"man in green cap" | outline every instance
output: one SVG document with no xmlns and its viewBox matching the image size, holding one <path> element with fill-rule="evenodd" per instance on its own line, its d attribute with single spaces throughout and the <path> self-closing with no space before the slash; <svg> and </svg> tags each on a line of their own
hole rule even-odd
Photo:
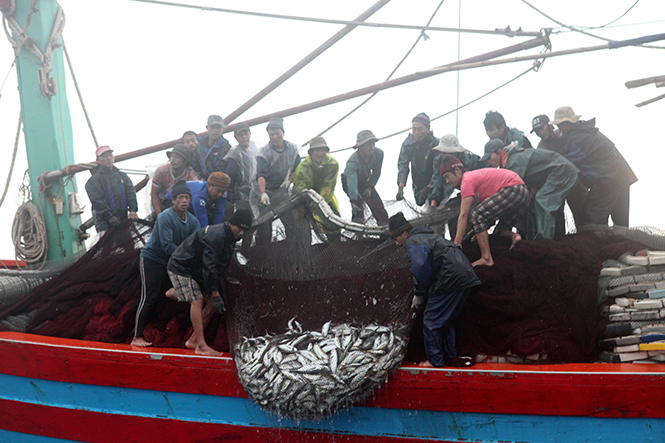
<svg viewBox="0 0 665 443">
<path fill-rule="evenodd" d="M 340 215 L 339 205 L 334 194 L 336 184 L 339 171 L 339 163 L 328 154 L 330 150 L 325 140 L 322 137 L 318 136 L 312 139 L 309 144 L 308 157 L 299 164 L 296 169 L 293 184 L 295 188 L 304 189 L 312 189 L 322 196 L 329 205 L 335 214 Z"/>
</svg>

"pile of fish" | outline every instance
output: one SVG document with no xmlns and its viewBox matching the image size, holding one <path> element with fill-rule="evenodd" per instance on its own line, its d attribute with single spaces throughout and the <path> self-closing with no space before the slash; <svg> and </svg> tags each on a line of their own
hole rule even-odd
<svg viewBox="0 0 665 443">
<path fill-rule="evenodd" d="M 364 398 L 384 382 L 402 360 L 406 351 L 408 335 L 406 329 L 371 324 L 359 328 L 346 324 L 333 325 L 329 322 L 323 325 L 321 331 L 303 331 L 301 325 L 292 318 L 285 334 L 246 338 L 236 347 L 235 358 L 239 378 L 250 399 L 268 411 L 298 420 L 324 418 Z"/>
</svg>

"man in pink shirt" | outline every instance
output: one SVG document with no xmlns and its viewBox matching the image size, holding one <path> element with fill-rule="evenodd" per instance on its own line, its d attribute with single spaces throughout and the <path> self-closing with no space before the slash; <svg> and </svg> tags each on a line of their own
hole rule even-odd
<svg viewBox="0 0 665 443">
<path fill-rule="evenodd" d="M 494 262 L 490 251 L 488 230 L 496 221 L 500 220 L 495 230 L 503 236 L 511 238 L 513 246 L 522 239 L 518 233 L 512 232 L 512 228 L 521 215 L 527 210 L 529 202 L 529 194 L 526 186 L 517 173 L 504 169 L 485 168 L 467 172 L 460 160 L 451 155 L 447 155 L 442 159 L 441 170 L 442 174 L 447 183 L 454 188 L 460 189 L 462 201 L 458 221 L 458 227 L 454 242 L 461 245 L 464 236 L 470 219 L 481 253 L 481 258 L 471 264 L 475 266 L 482 265 L 492 266 Z M 474 201 L 479 203 L 472 211 L 471 207 Z"/>
<path fill-rule="evenodd" d="M 165 196 L 178 180 L 182 180 L 186 181 L 197 180 L 197 174 L 189 164 L 189 157 L 187 147 L 183 144 L 178 142 L 172 150 L 166 153 L 169 159 L 168 163 L 162 165 L 158 167 L 153 175 L 153 181 L 151 191 L 151 202 L 157 217 L 163 211 L 162 202 Z"/>
</svg>

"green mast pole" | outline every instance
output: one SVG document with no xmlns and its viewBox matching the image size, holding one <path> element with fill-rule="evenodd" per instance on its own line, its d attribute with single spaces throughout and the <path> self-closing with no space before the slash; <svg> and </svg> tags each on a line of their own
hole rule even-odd
<svg viewBox="0 0 665 443">
<path fill-rule="evenodd" d="M 54 267 L 68 264 L 86 249 L 78 240 L 77 229 L 81 222 L 78 214 L 70 216 L 68 197 L 70 192 L 75 192 L 75 179 L 55 181 L 41 193 L 38 178 L 42 173 L 61 169 L 74 162 L 73 143 L 71 120 L 67 99 L 63 51 L 61 45 L 55 50 L 45 70 L 39 58 L 23 44 L 17 62 L 18 83 L 33 202 L 41 208 L 47 229 L 48 248 L 46 266 Z M 35 46 L 43 53 L 47 53 L 59 7 L 56 0 L 17 0 L 13 18 L 22 28 L 29 21 L 24 33 L 34 41 Z M 40 68 L 47 77 L 40 87 Z M 62 38 L 57 38 L 57 44 L 62 45 Z M 20 37 L 13 32 L 14 39 L 18 41 Z M 51 71 L 46 73 L 50 66 Z"/>
</svg>

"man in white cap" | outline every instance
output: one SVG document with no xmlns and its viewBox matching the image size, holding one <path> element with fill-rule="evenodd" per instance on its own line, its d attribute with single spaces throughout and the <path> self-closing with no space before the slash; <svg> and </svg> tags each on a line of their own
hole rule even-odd
<svg viewBox="0 0 665 443">
<path fill-rule="evenodd" d="M 352 208 L 352 221 L 359 223 L 364 223 L 364 202 L 368 205 L 378 224 L 388 224 L 388 216 L 380 196 L 376 190 L 376 186 L 380 177 L 384 155 L 383 151 L 374 145 L 378 139 L 369 129 L 358 132 L 356 144 L 351 148 L 358 149 L 348 158 L 342 177 L 343 190 L 349 197 Z"/>
<path fill-rule="evenodd" d="M 630 186 L 638 180 L 636 176 L 624 158 L 612 142 L 595 127 L 595 118 L 587 121 L 580 120 L 581 115 L 575 114 L 571 106 L 564 106 L 557 109 L 551 125 L 557 125 L 565 137 L 565 144 L 560 153 L 576 165 L 581 171 L 581 181 L 590 190 L 583 205 L 585 222 L 595 224 L 606 225 L 611 215 L 614 225 L 629 226 L 629 216 Z"/>
<path fill-rule="evenodd" d="M 98 233 L 104 232 L 110 228 L 118 226 L 124 218 L 138 219 L 137 213 L 138 207 L 135 189 L 133 184 L 127 175 L 114 166 L 114 159 L 113 150 L 108 146 L 102 146 L 96 149 L 97 165 L 91 171 L 92 176 L 86 184 L 85 188 L 92 205 L 95 227 Z"/>
</svg>

